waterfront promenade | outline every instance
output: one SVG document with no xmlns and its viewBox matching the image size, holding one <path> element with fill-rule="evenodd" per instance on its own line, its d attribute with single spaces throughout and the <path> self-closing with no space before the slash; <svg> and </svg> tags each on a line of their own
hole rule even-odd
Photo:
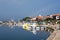
<svg viewBox="0 0 60 40">
<path fill-rule="evenodd" d="M 49 36 L 47 40 L 60 40 L 60 30 L 56 30 L 58 31 L 55 31 Z"/>
<path fill-rule="evenodd" d="M 60 40 L 60 30 L 58 30 L 53 40 Z"/>
</svg>

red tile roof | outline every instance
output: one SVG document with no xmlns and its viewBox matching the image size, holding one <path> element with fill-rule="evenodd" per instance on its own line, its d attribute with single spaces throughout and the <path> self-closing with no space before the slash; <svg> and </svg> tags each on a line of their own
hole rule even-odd
<svg viewBox="0 0 60 40">
<path fill-rule="evenodd" d="M 41 19 L 45 18 L 42 16 L 37 16 L 36 18 Z"/>
<path fill-rule="evenodd" d="M 53 18 L 50 16 L 38 16 L 34 18 L 31 19 L 34 21 L 37 19 L 35 18 L 41 19 L 41 20 L 45 18 Z M 60 14 L 54 14 L 51 16 L 60 16 Z"/>
<path fill-rule="evenodd" d="M 45 18 L 52 18 L 49 16 L 45 16 Z"/>
<path fill-rule="evenodd" d="M 60 16 L 60 14 L 53 14 L 53 16 Z"/>
<path fill-rule="evenodd" d="M 37 19 L 35 18 L 30 19 L 33 21 L 34 21 Z"/>
</svg>

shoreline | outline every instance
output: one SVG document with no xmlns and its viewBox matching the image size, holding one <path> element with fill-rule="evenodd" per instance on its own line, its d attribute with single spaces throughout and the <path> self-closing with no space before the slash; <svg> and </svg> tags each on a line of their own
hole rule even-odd
<svg viewBox="0 0 60 40">
<path fill-rule="evenodd" d="M 56 30 L 58 31 L 54 31 L 47 39 L 48 40 L 60 40 L 60 30 Z"/>
</svg>

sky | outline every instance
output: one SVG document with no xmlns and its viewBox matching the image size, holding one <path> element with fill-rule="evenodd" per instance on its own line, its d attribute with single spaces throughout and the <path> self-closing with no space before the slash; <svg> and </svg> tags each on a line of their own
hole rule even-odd
<svg viewBox="0 0 60 40">
<path fill-rule="evenodd" d="M 43 16 L 47 15 L 56 14 L 60 14 L 60 0 L 0 0 L 0 20 L 11 19 L 18 19 L 16 20 L 20 19 L 24 19 L 22 18 L 29 16 L 34 16 L 43 15 Z"/>
</svg>

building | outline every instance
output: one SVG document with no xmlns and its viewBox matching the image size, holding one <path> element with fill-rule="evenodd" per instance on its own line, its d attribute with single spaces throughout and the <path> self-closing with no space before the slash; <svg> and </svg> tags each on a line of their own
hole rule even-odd
<svg viewBox="0 0 60 40">
<path fill-rule="evenodd" d="M 30 20 L 32 21 L 36 21 L 36 17 L 35 17 Z"/>
<path fill-rule="evenodd" d="M 53 14 L 51 15 L 46 16 L 42 16 L 40 15 L 35 17 L 30 20 L 34 21 L 40 21 L 46 19 L 52 18 L 53 19 L 60 20 L 60 14 Z"/>
<path fill-rule="evenodd" d="M 53 14 L 52 18 L 53 16 L 53 20 L 54 19 L 60 20 L 60 14 Z"/>
<path fill-rule="evenodd" d="M 39 16 L 36 17 L 36 20 L 43 20 L 44 16 L 39 15 Z"/>
<path fill-rule="evenodd" d="M 37 16 L 31 19 L 33 21 L 38 21 L 43 20 L 44 17 L 40 15 L 38 16 Z"/>
</svg>

